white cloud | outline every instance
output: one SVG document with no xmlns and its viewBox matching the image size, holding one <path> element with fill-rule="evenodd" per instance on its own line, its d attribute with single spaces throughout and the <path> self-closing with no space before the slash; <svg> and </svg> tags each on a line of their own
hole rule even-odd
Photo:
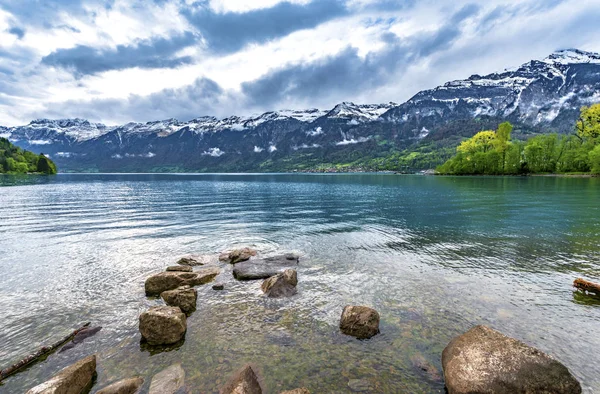
<svg viewBox="0 0 600 394">
<path fill-rule="evenodd" d="M 206 155 L 214 157 L 219 157 L 226 153 L 219 148 L 210 148 L 209 151 L 206 151 L 201 154 Z"/>
<path fill-rule="evenodd" d="M 254 150 L 252 150 L 256 153 L 260 153 L 264 151 L 264 149 L 260 147 L 256 146 L 254 146 Z"/>
</svg>

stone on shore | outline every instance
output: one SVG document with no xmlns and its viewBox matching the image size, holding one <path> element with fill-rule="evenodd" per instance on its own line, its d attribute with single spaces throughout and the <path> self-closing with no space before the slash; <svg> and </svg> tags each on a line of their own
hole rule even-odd
<svg viewBox="0 0 600 394">
<path fill-rule="evenodd" d="M 161 293 L 161 297 L 165 302 L 169 306 L 179 307 L 186 315 L 190 315 L 194 311 L 196 310 L 197 294 L 197 290 L 188 286 L 183 286 L 173 290 L 166 291 Z"/>
<path fill-rule="evenodd" d="M 144 381 L 144 379 L 140 377 L 134 377 L 136 378 L 125 379 L 114 383 L 96 392 L 96 394 L 137 394 Z"/>
<path fill-rule="evenodd" d="M 257 251 L 253 249 L 246 247 L 247 248 L 236 249 L 229 252 L 222 253 L 219 257 L 219 260 L 223 262 L 228 262 L 232 264 L 235 264 L 240 262 L 249 260 L 252 257 L 257 255 Z"/>
<path fill-rule="evenodd" d="M 298 255 L 288 254 L 249 261 L 236 264 L 233 270 L 233 275 L 238 281 L 267 279 L 280 273 L 281 273 L 287 269 L 293 269 L 298 265 L 299 259 Z"/>
<path fill-rule="evenodd" d="M 261 288 L 264 293 L 269 297 L 275 298 L 288 297 L 296 294 L 297 290 L 296 287 L 298 282 L 296 270 L 288 269 L 281 273 L 267 279 L 262 283 Z"/>
<path fill-rule="evenodd" d="M 193 272 L 193 268 L 190 266 L 181 265 L 177 266 L 171 266 L 167 267 L 166 271 L 169 272 Z"/>
<path fill-rule="evenodd" d="M 304 388 L 300 388 L 296 389 L 282 392 L 279 394 L 310 394 L 310 392 L 308 389 Z"/>
<path fill-rule="evenodd" d="M 566 367 L 548 355 L 515 339 L 508 337 L 497 331 L 485 326 L 476 326 L 467 332 L 453 339 L 444 350 L 442 354 L 442 363 L 446 385 L 449 394 L 476 393 L 494 393 L 498 394 L 521 393 L 535 393 L 578 394 L 583 392 L 579 382 L 574 378 Z"/>
<path fill-rule="evenodd" d="M 145 286 L 146 295 L 151 296 L 157 296 L 165 291 L 172 290 L 184 285 L 195 286 L 205 284 L 211 281 L 220 273 L 220 269 L 216 267 L 211 267 L 209 268 L 204 268 L 194 272 L 163 272 L 152 276 L 146 279 Z"/>
<path fill-rule="evenodd" d="M 156 306 L 141 314 L 139 318 L 139 328 L 143 339 L 147 341 L 149 345 L 168 345 L 176 343 L 183 339 L 187 328 L 186 323 L 186 316 L 179 307 L 161 306 Z"/>
<path fill-rule="evenodd" d="M 185 379 L 185 372 L 181 366 L 181 364 L 175 364 L 158 373 L 152 378 L 149 391 L 149 394 L 175 394 L 180 390 L 184 389 Z"/>
<path fill-rule="evenodd" d="M 85 392 L 91 387 L 94 376 L 96 372 L 96 356 L 92 355 L 81 360 L 63 369 L 57 374 L 49 380 L 29 390 L 26 394 L 77 394 Z"/>
<path fill-rule="evenodd" d="M 237 372 L 234 375 L 227 384 L 220 392 L 220 394 L 262 394 L 262 390 L 257 376 L 251 367 L 252 366 L 247 365 Z"/>
<path fill-rule="evenodd" d="M 364 306 L 346 306 L 343 311 L 340 321 L 340 330 L 347 335 L 353 336 L 359 339 L 368 339 L 379 333 L 379 325 L 380 317 L 377 311 L 371 308 Z"/>
</svg>

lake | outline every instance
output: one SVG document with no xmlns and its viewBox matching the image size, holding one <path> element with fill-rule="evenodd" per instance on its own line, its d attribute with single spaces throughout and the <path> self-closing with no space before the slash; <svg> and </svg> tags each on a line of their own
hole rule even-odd
<svg viewBox="0 0 600 394">
<path fill-rule="evenodd" d="M 140 375 L 146 379 L 146 389 L 153 374 L 176 362 L 182 362 L 188 384 L 198 392 L 217 392 L 234 370 L 249 362 L 257 366 L 270 393 L 306 386 L 314 393 L 345 393 L 362 386 L 373 392 L 444 393 L 440 354 L 451 339 L 478 324 L 488 325 L 557 357 L 579 379 L 586 393 L 598 392 L 600 385 L 600 301 L 573 292 L 572 281 L 579 276 L 600 282 L 600 178 L 507 177 L 437 177 L 366 174 L 166 175 L 63 174 L 49 177 L 0 177 L 0 369 L 56 340 L 88 320 L 103 330 L 69 351 L 58 353 L 3 382 L 1 393 L 21 393 L 43 381 L 67 365 L 94 352 L 99 356 L 96 390 L 117 379 Z M 260 282 L 236 282 L 227 264 L 216 281 L 225 282 L 226 290 L 218 293 L 208 285 L 198 287 L 198 309 L 189 319 L 185 343 L 161 353 L 140 344 L 138 314 L 160 301 L 144 297 L 144 279 L 174 264 L 180 256 L 191 253 L 210 254 L 240 246 L 253 246 L 266 256 L 290 251 L 300 254 L 298 295 L 284 299 L 267 299 L 260 290 Z M 340 334 L 338 326 L 342 308 L 348 304 L 373 306 L 381 315 L 381 334 L 363 342 Z M 419 367 L 428 364 L 429 373 Z"/>
</svg>

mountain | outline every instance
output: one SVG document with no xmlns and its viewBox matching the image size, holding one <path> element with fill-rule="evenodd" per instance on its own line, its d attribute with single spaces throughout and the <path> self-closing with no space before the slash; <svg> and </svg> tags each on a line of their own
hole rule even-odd
<svg viewBox="0 0 600 394">
<path fill-rule="evenodd" d="M 600 101 L 600 54 L 572 49 L 555 52 L 543 60 L 533 60 L 517 68 L 484 76 L 474 75 L 464 80 L 452 81 L 433 89 L 420 92 L 403 104 L 390 103 L 365 105 L 343 102 L 328 111 L 315 109 L 275 111 L 248 117 L 234 116 L 222 119 L 206 116 L 183 122 L 175 119 L 110 127 L 80 119 L 49 120 L 41 119 L 19 127 L 0 127 L 0 135 L 24 148 L 50 155 L 64 171 L 282 171 L 312 169 L 322 166 L 329 167 L 344 164 L 354 168 L 429 168 L 445 160 L 462 138 L 471 136 L 482 129 L 494 129 L 500 121 L 508 120 L 516 124 L 514 136 L 521 139 L 532 133 L 554 132 L 571 133 L 581 106 Z"/>
</svg>

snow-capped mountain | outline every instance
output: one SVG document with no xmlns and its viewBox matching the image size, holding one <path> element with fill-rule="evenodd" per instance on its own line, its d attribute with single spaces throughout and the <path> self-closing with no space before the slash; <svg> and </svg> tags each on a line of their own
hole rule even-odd
<svg viewBox="0 0 600 394">
<path fill-rule="evenodd" d="M 500 121 L 509 120 L 517 125 L 516 132 L 571 132 L 581 106 L 600 102 L 600 55 L 573 49 L 558 51 L 541 60 L 533 60 L 519 67 L 483 76 L 475 75 L 463 80 L 452 81 L 433 89 L 420 92 L 403 104 L 392 103 L 363 105 L 346 102 L 340 103 L 330 110 L 311 109 L 274 111 L 252 116 L 233 116 L 220 119 L 209 115 L 183 122 L 173 119 L 143 123 L 130 123 L 119 126 L 107 126 L 80 119 L 36 120 L 23 127 L 0 127 L 0 135 L 24 148 L 51 155 L 62 170 L 146 171 L 149 167 L 159 170 L 237 171 L 265 169 L 265 163 L 289 162 L 301 157 L 314 163 L 356 159 L 364 155 L 384 156 L 388 153 L 424 142 L 471 135 L 483 127 L 495 127 Z"/>
</svg>

